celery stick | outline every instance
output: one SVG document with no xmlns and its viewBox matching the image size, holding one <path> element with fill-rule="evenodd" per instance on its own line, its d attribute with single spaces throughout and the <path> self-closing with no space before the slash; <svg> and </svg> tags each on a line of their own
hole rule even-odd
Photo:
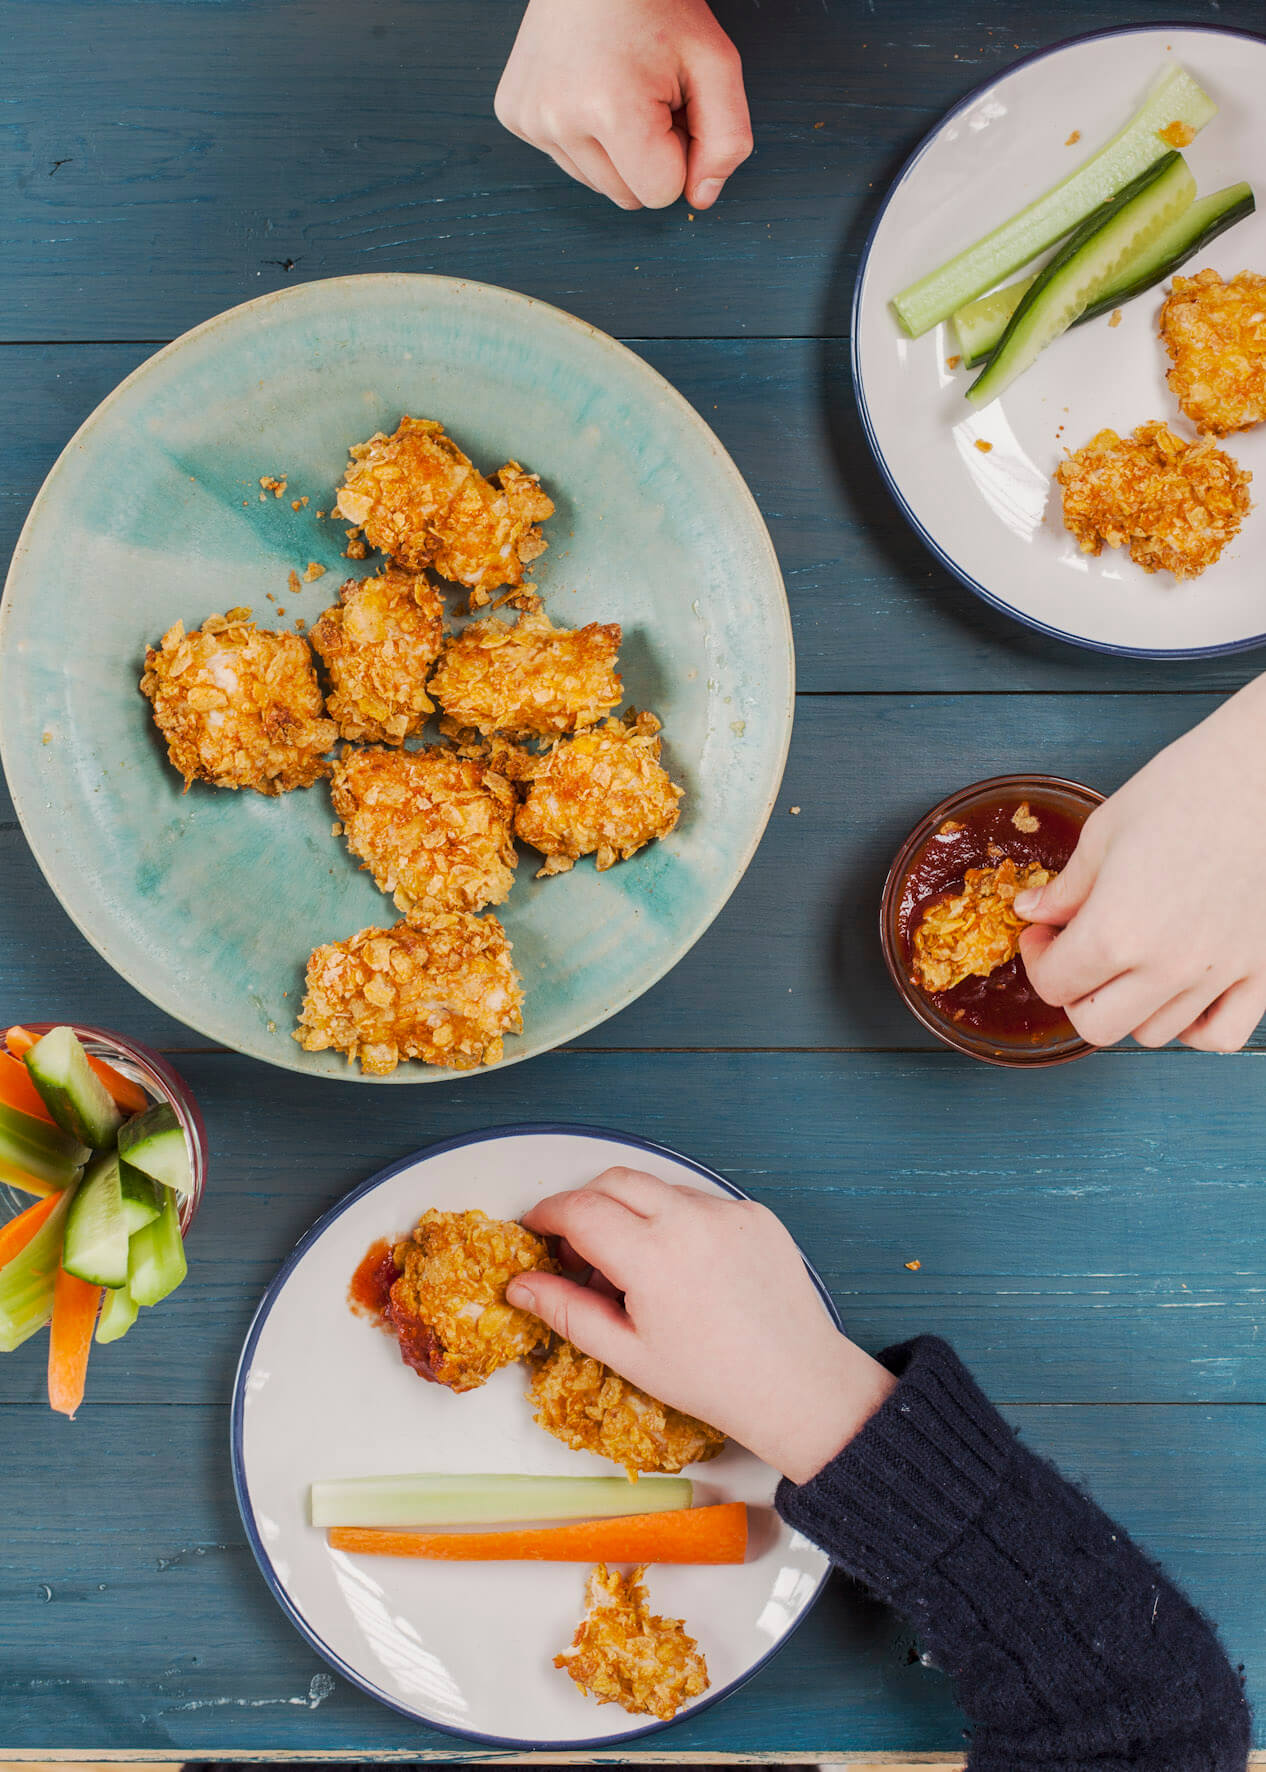
<svg viewBox="0 0 1266 1772">
<path fill-rule="evenodd" d="M 0 1102 L 0 1180 L 28 1192 L 45 1194 L 63 1188 L 76 1179 L 92 1153 L 87 1147 L 59 1128 Z"/>
<path fill-rule="evenodd" d="M 179 1208 L 176 1194 L 165 1187 L 162 1191 L 161 1211 L 157 1218 L 132 1233 L 128 1241 L 127 1289 L 138 1306 L 152 1307 L 178 1287 L 186 1276 L 187 1267 L 179 1221 Z"/>
<path fill-rule="evenodd" d="M 918 336 L 1025 265 L 1077 226 L 1091 211 L 1115 195 L 1148 166 L 1180 144 L 1163 139 L 1158 132 L 1176 123 L 1196 134 L 1216 115 L 1217 107 L 1186 70 L 1176 66 L 1166 70 L 1134 116 L 1103 149 L 1015 215 L 948 262 L 901 291 L 891 303 L 909 336 Z"/>
<path fill-rule="evenodd" d="M 315 1481 L 310 1486 L 310 1515 L 313 1526 L 417 1527 L 471 1523 L 508 1523 L 610 1517 L 690 1508 L 694 1491 L 690 1479 L 648 1476 L 634 1483 L 623 1477 L 558 1477 L 530 1475 L 421 1473 Z"/>
<path fill-rule="evenodd" d="M 65 1222 L 75 1190 L 73 1185 L 66 1188 L 61 1198 L 35 1235 L 0 1271 L 0 1351 L 13 1351 L 48 1322 L 52 1316 L 54 1283 L 60 1259 Z"/>
<path fill-rule="evenodd" d="M 106 1291 L 94 1338 L 98 1344 L 106 1344 L 121 1338 L 134 1325 L 140 1310 L 126 1286 Z"/>
</svg>

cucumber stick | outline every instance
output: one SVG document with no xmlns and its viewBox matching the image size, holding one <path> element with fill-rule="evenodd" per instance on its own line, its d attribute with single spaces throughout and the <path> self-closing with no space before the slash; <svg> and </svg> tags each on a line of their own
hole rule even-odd
<svg viewBox="0 0 1266 1772">
<path fill-rule="evenodd" d="M 126 1232 L 129 1237 L 159 1216 L 161 1209 L 161 1194 L 158 1184 L 120 1158 L 120 1188 Z"/>
<path fill-rule="evenodd" d="M 313 1527 L 425 1527 L 464 1524 L 499 1524 L 607 1517 L 690 1508 L 694 1494 L 689 1478 L 645 1477 L 634 1483 L 623 1477 L 561 1477 L 509 1474 L 464 1475 L 423 1473 L 320 1481 L 310 1484 L 310 1516 Z"/>
<path fill-rule="evenodd" d="M 139 1308 L 126 1285 L 106 1292 L 94 1337 L 96 1343 L 105 1344 L 120 1339 L 134 1324 L 139 1313 Z"/>
<path fill-rule="evenodd" d="M 119 1154 L 125 1161 L 168 1188 L 186 1195 L 192 1188 L 192 1176 L 185 1134 L 172 1108 L 167 1103 L 159 1103 L 122 1125 L 118 1138 Z"/>
<path fill-rule="evenodd" d="M 1088 232 L 1079 229 L 1036 278 L 1019 303 L 987 367 L 967 391 L 967 397 L 977 408 L 988 404 L 1026 370 L 1049 343 L 1072 325 L 1133 256 L 1153 241 L 1195 198 L 1195 181 L 1181 155 L 1172 152 L 1113 200 L 1106 218 Z"/>
<path fill-rule="evenodd" d="M 11 1352 L 47 1324 L 52 1314 L 55 1276 L 59 1265 L 65 1224 L 74 1194 L 74 1185 L 68 1188 L 35 1235 L 0 1271 L 0 1351 Z"/>
<path fill-rule="evenodd" d="M 28 1051 L 24 1060 L 32 1081 L 56 1123 L 82 1143 L 101 1151 L 112 1147 L 124 1116 L 90 1066 L 83 1046 L 70 1028 L 62 1026 L 53 1028 Z"/>
<path fill-rule="evenodd" d="M 1163 74 L 1132 119 L 1104 148 L 1022 210 L 949 261 L 897 294 L 892 305 L 908 335 L 917 337 L 1031 261 L 1081 223 L 1098 206 L 1114 197 L 1133 179 L 1169 151 L 1170 145 L 1158 132 L 1176 123 L 1197 134 L 1216 114 L 1217 106 L 1183 68 L 1174 66 Z"/>
<path fill-rule="evenodd" d="M 179 1221 L 179 1209 L 175 1193 L 164 1188 L 160 1213 L 157 1218 L 132 1234 L 128 1242 L 127 1289 L 138 1306 L 150 1307 L 158 1303 L 178 1286 L 185 1277 L 187 1268 Z"/>
<path fill-rule="evenodd" d="M 1075 323 L 1080 325 L 1122 305 L 1164 281 L 1223 232 L 1255 212 L 1255 198 L 1250 185 L 1241 182 L 1197 199 L 1142 250 L 1132 256 Z M 996 347 L 1014 311 L 1036 277 L 1031 276 L 994 291 L 958 310 L 952 318 L 964 366 L 971 369 L 984 361 Z"/>
<path fill-rule="evenodd" d="M 86 1146 L 58 1127 L 0 1103 L 0 1180 L 29 1193 L 46 1194 L 66 1187 L 77 1178 L 92 1153 Z"/>
<path fill-rule="evenodd" d="M 66 1271 L 93 1285 L 116 1289 L 125 1286 L 128 1276 L 129 1237 L 122 1196 L 119 1159 L 116 1152 L 100 1153 L 90 1164 L 76 1192 L 66 1220 L 62 1264 Z"/>
</svg>

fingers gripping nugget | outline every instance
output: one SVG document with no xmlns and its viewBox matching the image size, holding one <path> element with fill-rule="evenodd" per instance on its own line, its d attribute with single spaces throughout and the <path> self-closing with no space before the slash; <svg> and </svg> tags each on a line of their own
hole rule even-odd
<svg viewBox="0 0 1266 1772">
<path fill-rule="evenodd" d="M 344 739 L 396 744 L 420 730 L 434 706 L 426 692 L 426 679 L 439 651 L 443 632 L 443 608 L 438 592 L 421 576 L 389 569 L 380 576 L 348 581 L 341 587 L 339 604 L 325 611 L 310 632 L 311 647 L 323 658 L 333 686 L 327 708 Z"/>
<path fill-rule="evenodd" d="M 684 1621 L 650 1614 L 642 1565 L 626 1576 L 601 1564 L 589 1573 L 586 1586 L 587 1615 L 576 1630 L 572 1645 L 554 1658 L 554 1665 L 565 1670 L 581 1690 L 601 1703 L 614 1702 L 632 1714 L 648 1714 L 668 1722 L 688 1700 L 707 1690 L 710 1684 L 705 1657 L 698 1650 L 697 1641 L 684 1631 Z"/>
<path fill-rule="evenodd" d="M 512 887 L 517 856 L 511 829 L 517 797 L 510 783 L 484 762 L 438 746 L 416 752 L 381 748 L 347 749 L 333 771 L 330 791 L 350 850 L 362 859 L 380 890 L 394 895 L 394 903 L 410 922 L 423 926 L 438 911 L 477 911 L 506 899 Z"/>
<path fill-rule="evenodd" d="M 1148 573 L 1167 569 L 1178 581 L 1194 578 L 1215 562 L 1238 530 L 1251 504 L 1248 487 L 1253 477 L 1207 439 L 1188 444 L 1160 421 L 1139 426 L 1129 440 L 1106 428 L 1059 466 L 1055 476 L 1063 491 L 1063 521 L 1084 552 L 1099 555 L 1105 542 L 1113 548 L 1127 545 L 1130 557 Z"/>
<path fill-rule="evenodd" d="M 323 717 L 323 703 L 308 645 L 298 634 L 257 629 L 249 620 L 214 616 L 189 635 L 178 621 L 164 634 L 160 648 L 147 648 L 141 691 L 152 703 L 155 722 L 167 742 L 170 761 L 189 785 L 197 779 L 231 789 L 250 788 L 271 797 L 312 783 L 330 771 L 325 755 L 337 740 L 333 723 Z"/>
<path fill-rule="evenodd" d="M 390 1075 L 400 1060 L 413 1058 L 454 1069 L 469 1069 L 501 1060 L 503 1034 L 522 1031 L 522 993 L 505 932 L 496 917 L 444 912 L 418 930 L 401 921 L 389 930 L 366 928 L 348 940 L 319 946 L 308 961 L 305 999 L 294 1036 L 306 1051 L 341 1050 L 370 1075 Z"/>
<path fill-rule="evenodd" d="M 1171 293 L 1161 310 L 1160 334 L 1174 365 L 1168 372 L 1168 383 L 1186 417 L 1202 432 L 1219 437 L 1266 421 L 1266 277 L 1245 271 L 1225 284 L 1216 271 L 1207 269 L 1190 278 L 1174 276 Z"/>
<path fill-rule="evenodd" d="M 1043 886 L 1052 878 L 1047 869 L 1032 864 L 1019 871 L 1010 857 L 996 867 L 967 869 L 962 892 L 931 901 L 915 929 L 913 943 L 913 975 L 920 987 L 935 994 L 950 990 L 971 975 L 986 976 L 1015 957 L 1026 922 L 1015 913 L 1014 898 L 1022 891 Z"/>
<path fill-rule="evenodd" d="M 509 461 L 492 480 L 484 478 L 438 422 L 404 417 L 392 437 L 381 433 L 351 449 L 351 460 L 337 495 L 338 513 L 362 528 L 369 543 L 412 572 L 429 565 L 446 578 L 471 588 L 473 603 L 487 602 L 492 590 L 522 584 L 524 565 L 538 557 L 547 545 L 536 525 L 553 514 L 554 505 L 534 477 Z"/>
<path fill-rule="evenodd" d="M 631 1478 L 642 1472 L 678 1473 L 687 1465 L 715 1458 L 724 1448 L 726 1437 L 713 1428 L 653 1398 L 565 1340 L 558 1340 L 537 1366 L 527 1393 L 538 1424 L 573 1449 L 590 1452 L 624 1465 Z"/>
<path fill-rule="evenodd" d="M 458 1213 L 427 1209 L 410 1236 L 393 1251 L 399 1276 L 392 1286 L 385 1319 L 399 1338 L 402 1359 L 425 1377 L 461 1393 L 479 1387 L 500 1367 L 523 1359 L 548 1338 L 549 1331 L 540 1319 L 505 1302 L 505 1288 L 511 1277 L 529 1270 L 558 1271 L 543 1241 L 516 1223 L 493 1220 L 479 1209 Z"/>
<path fill-rule="evenodd" d="M 594 724 L 620 702 L 623 688 L 615 667 L 622 636 L 619 625 L 590 624 L 578 630 L 557 629 L 542 611 L 529 611 L 511 625 L 493 616 L 473 623 L 446 641 L 430 689 L 452 726 L 519 737 L 560 736 Z"/>
<path fill-rule="evenodd" d="M 517 835 L 547 856 L 540 874 L 546 876 L 569 870 L 578 858 L 594 852 L 600 872 L 631 855 L 650 841 L 669 834 L 678 822 L 682 792 L 660 764 L 659 722 L 652 714 L 631 712 L 624 720 L 608 719 L 603 725 L 559 741 L 534 765 L 525 803 L 519 808 L 514 822 Z"/>
</svg>

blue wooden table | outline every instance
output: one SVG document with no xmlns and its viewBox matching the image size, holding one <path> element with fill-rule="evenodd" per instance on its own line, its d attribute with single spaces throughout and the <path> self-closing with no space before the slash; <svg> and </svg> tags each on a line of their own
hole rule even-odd
<svg viewBox="0 0 1266 1772">
<path fill-rule="evenodd" d="M 905 530 L 867 458 L 850 393 L 846 315 L 859 250 L 884 188 L 916 139 L 972 85 L 1051 37 L 1055 14 L 1027 0 L 732 0 L 720 10 L 746 57 L 758 149 L 714 213 L 618 214 L 494 126 L 490 96 L 518 19 L 514 0 L 1 0 L 0 519 L 6 553 L 49 464 L 95 403 L 162 342 L 224 308 L 292 281 L 379 269 L 441 272 L 514 285 L 622 336 L 690 397 L 735 456 L 767 517 L 785 572 L 799 648 L 799 714 L 784 791 L 751 872 L 707 938 L 656 990 L 568 1051 L 454 1086 L 378 1091 L 323 1084 L 216 1051 L 121 984 L 64 918 L 0 798 L 0 1005 L 4 1018 L 75 1018 L 122 1029 L 171 1053 L 202 1101 L 214 1158 L 184 1290 L 92 1368 L 89 1402 L 71 1425 L 42 1404 L 43 1344 L 0 1361 L 0 1757 L 454 1756 L 461 1744 L 408 1723 L 327 1674 L 270 1601 L 247 1549 L 230 1490 L 226 1414 L 235 1357 L 262 1289 L 309 1222 L 368 1172 L 431 1140 L 494 1122 L 571 1118 L 643 1132 L 712 1165 L 779 1211 L 823 1273 L 854 1336 L 873 1348 L 927 1328 L 946 1333 L 1028 1440 L 1089 1486 L 1215 1617 L 1266 1718 L 1266 1352 L 1260 1131 L 1266 1114 L 1266 1042 L 1233 1059 L 1125 1048 L 1036 1076 L 992 1071 L 933 1048 L 890 990 L 875 941 L 876 893 L 895 843 L 935 798 L 1002 769 L 1045 768 L 1109 788 L 1266 663 L 1263 656 L 1149 665 L 1061 648 L 1003 622 L 949 581 Z M 845 1756 L 850 1750 L 954 1751 L 962 1728 L 943 1677 L 921 1666 L 895 1620 L 839 1580 L 788 1649 L 737 1697 L 654 1740 L 667 1755 Z M 1261 0 L 1165 0 L 1160 17 L 1254 28 Z M 1058 20 L 1065 32 L 1135 22 L 1149 0 L 1070 0 Z"/>
</svg>

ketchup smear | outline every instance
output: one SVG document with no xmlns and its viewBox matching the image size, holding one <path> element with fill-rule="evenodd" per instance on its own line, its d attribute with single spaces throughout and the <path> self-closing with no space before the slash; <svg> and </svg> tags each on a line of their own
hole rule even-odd
<svg viewBox="0 0 1266 1772">
<path fill-rule="evenodd" d="M 1013 793 L 969 811 L 948 813 L 945 824 L 928 840 L 903 881 L 896 919 L 900 957 L 911 978 L 913 932 L 929 904 L 962 891 L 967 870 L 993 866 L 1009 856 L 1020 869 L 1034 863 L 1054 873 L 1063 870 L 1078 842 L 1082 820 L 1044 801 L 1039 793 Z M 986 977 L 972 975 L 947 992 L 923 993 L 947 1019 L 985 1038 L 999 1037 L 1044 1045 L 1076 1034 L 1063 1009 L 1043 1002 L 1031 985 L 1019 955 Z M 1013 814 L 1025 802 L 1040 825 L 1035 832 L 1020 831 L 1013 822 Z"/>
<path fill-rule="evenodd" d="M 372 1244 L 356 1269 L 348 1289 L 348 1304 L 353 1311 L 385 1325 L 390 1297 L 390 1289 L 398 1275 L 391 1240 L 383 1238 Z"/>
</svg>

